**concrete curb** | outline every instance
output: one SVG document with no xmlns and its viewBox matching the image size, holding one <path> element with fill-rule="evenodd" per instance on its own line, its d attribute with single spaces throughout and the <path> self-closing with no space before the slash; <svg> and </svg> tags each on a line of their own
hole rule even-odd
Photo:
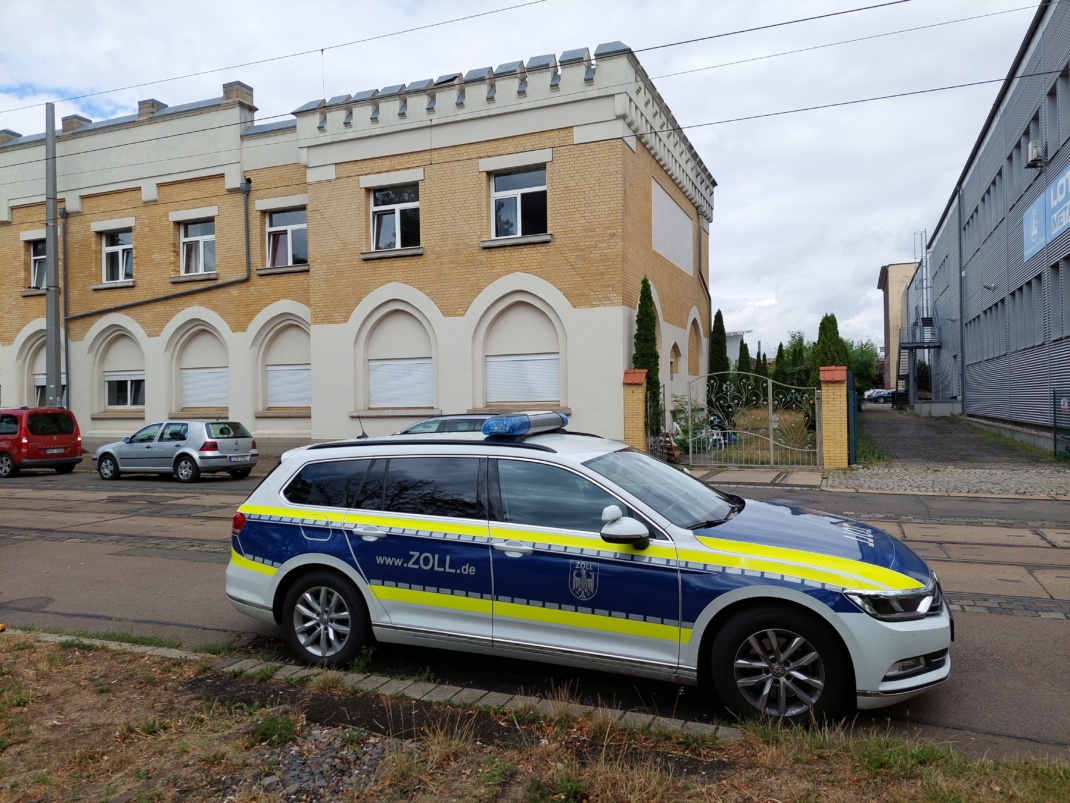
<svg viewBox="0 0 1070 803">
<path fill-rule="evenodd" d="M 735 727 L 686 721 L 632 711 L 623 711 L 522 695 L 512 695 L 431 683 L 388 678 L 381 676 L 322 669 L 314 667 L 248 659 L 221 658 L 208 654 L 168 648 L 156 648 L 85 637 L 9 629 L 12 634 L 33 634 L 39 642 L 54 643 L 74 641 L 106 649 L 177 660 L 211 662 L 211 670 L 238 675 L 258 676 L 270 670 L 274 679 L 315 681 L 319 677 L 336 677 L 342 686 L 365 693 L 417 700 L 438 704 L 500 709 L 528 716 L 535 715 L 544 718 L 586 718 L 609 722 L 623 728 L 661 733 L 682 733 L 690 735 L 712 737 L 725 744 L 740 742 L 742 732 Z"/>
</svg>

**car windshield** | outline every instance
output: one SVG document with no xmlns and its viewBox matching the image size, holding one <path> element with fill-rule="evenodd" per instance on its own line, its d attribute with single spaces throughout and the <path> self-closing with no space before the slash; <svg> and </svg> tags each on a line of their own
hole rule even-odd
<svg viewBox="0 0 1070 803">
<path fill-rule="evenodd" d="M 726 519 L 734 510 L 733 500 L 689 475 L 636 450 L 628 449 L 609 453 L 586 462 L 587 467 L 610 480 L 664 516 L 675 525 L 689 529 Z"/>
<path fill-rule="evenodd" d="M 240 422 L 211 422 L 207 424 L 208 433 L 210 438 L 215 439 L 238 438 L 249 438 L 252 436 Z"/>
</svg>

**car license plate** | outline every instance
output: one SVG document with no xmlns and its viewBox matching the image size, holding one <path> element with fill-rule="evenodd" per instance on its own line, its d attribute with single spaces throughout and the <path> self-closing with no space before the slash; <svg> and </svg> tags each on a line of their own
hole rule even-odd
<svg viewBox="0 0 1070 803">
<path fill-rule="evenodd" d="M 44 451 L 45 454 L 60 454 L 65 453 L 66 449 L 62 447 L 56 448 L 46 448 Z"/>
<path fill-rule="evenodd" d="M 247 455 L 245 456 L 230 456 L 229 461 L 234 463 L 239 462 L 249 462 L 251 457 Z"/>
</svg>

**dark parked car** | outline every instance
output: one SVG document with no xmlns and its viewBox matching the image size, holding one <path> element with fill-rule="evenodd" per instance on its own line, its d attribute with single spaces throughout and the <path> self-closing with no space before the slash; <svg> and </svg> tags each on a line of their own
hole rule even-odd
<svg viewBox="0 0 1070 803">
<path fill-rule="evenodd" d="M 82 447 L 80 430 L 75 417 L 70 411 L 62 408 L 37 408 L 22 407 L 0 409 L 0 478 L 12 477 L 23 469 L 50 468 L 62 474 L 71 472 L 82 459 Z"/>
<path fill-rule="evenodd" d="M 883 404 L 887 404 L 892 402 L 894 391 L 890 390 L 880 390 L 871 395 L 868 400 L 870 403 Z"/>
</svg>

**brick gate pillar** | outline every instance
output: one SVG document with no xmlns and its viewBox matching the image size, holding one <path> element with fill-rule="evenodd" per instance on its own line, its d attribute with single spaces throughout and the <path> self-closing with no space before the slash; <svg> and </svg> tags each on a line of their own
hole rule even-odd
<svg viewBox="0 0 1070 803">
<path fill-rule="evenodd" d="M 820 370 L 821 394 L 821 436 L 823 459 L 823 468 L 829 469 L 846 468 L 849 464 L 848 425 L 847 370 L 846 366 L 822 366 Z"/>
<path fill-rule="evenodd" d="M 624 389 L 624 441 L 630 446 L 638 450 L 649 452 L 646 434 L 646 385 L 647 369 L 627 369 L 624 373 L 623 385 Z"/>
</svg>

